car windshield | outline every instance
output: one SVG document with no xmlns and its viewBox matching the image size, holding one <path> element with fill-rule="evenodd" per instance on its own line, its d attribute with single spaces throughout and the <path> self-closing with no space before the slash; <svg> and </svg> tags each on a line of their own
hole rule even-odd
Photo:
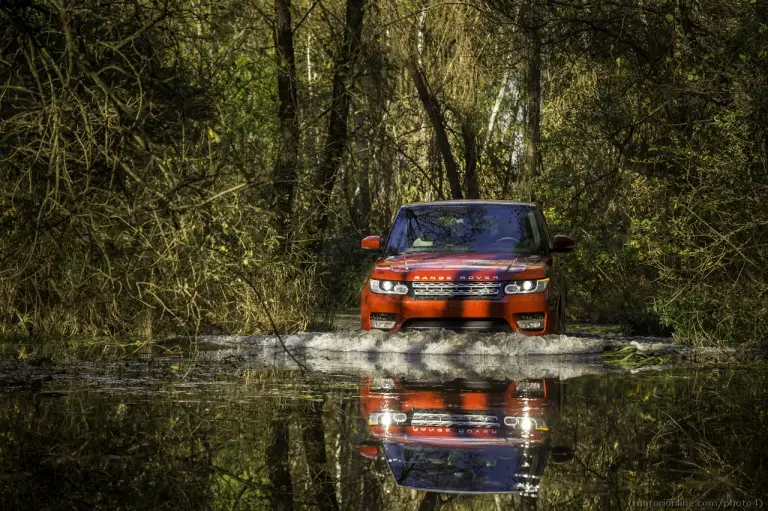
<svg viewBox="0 0 768 511">
<path fill-rule="evenodd" d="M 384 442 L 385 456 L 397 484 L 405 487 L 423 490 L 459 492 L 494 492 L 535 491 L 546 462 L 546 447 L 541 444 L 526 447 L 507 445 L 476 445 L 471 448 L 462 448 L 425 445 L 407 445 Z"/>
<path fill-rule="evenodd" d="M 415 206 L 402 208 L 397 216 L 385 250 L 387 254 L 436 253 L 462 253 L 473 252 L 496 253 L 512 253 L 526 255 L 545 254 L 549 243 L 534 206 L 525 205 L 491 204 L 479 205 Z"/>
</svg>

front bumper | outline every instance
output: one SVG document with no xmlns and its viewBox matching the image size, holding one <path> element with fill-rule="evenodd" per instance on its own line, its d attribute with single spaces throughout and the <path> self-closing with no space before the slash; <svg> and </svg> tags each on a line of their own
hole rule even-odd
<svg viewBox="0 0 768 511">
<path fill-rule="evenodd" d="M 414 299 L 408 296 L 388 295 L 372 293 L 366 285 L 361 295 L 361 324 L 363 331 L 372 329 L 370 314 L 395 314 L 395 327 L 388 331 L 396 332 L 402 329 L 441 328 L 467 330 L 499 330 L 500 325 L 507 325 L 506 331 L 513 330 L 530 335 L 541 335 L 552 333 L 555 323 L 555 310 L 548 305 L 548 292 L 523 295 L 506 295 L 497 300 L 463 299 L 441 300 L 424 300 Z M 544 328 L 540 330 L 523 330 L 518 327 L 516 317 L 520 314 L 538 314 L 544 314 Z"/>
</svg>

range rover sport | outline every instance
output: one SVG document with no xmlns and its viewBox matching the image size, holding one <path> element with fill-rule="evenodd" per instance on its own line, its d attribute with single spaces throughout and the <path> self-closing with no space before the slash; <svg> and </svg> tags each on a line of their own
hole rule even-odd
<svg viewBox="0 0 768 511">
<path fill-rule="evenodd" d="M 542 213 L 535 204 L 497 201 L 442 201 L 401 206 L 385 244 L 377 235 L 362 239 L 362 249 L 382 252 L 361 292 L 361 322 L 363 330 L 378 329 L 390 331 L 445 328 L 450 330 L 513 331 L 534 335 L 564 332 L 565 325 L 565 285 L 554 264 L 553 253 L 572 251 L 575 242 L 567 236 L 549 236 Z"/>
</svg>

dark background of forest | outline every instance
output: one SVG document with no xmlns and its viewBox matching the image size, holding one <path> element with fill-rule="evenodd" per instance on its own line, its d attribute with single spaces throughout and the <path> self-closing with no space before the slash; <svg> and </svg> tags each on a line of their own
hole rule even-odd
<svg viewBox="0 0 768 511">
<path fill-rule="evenodd" d="M 182 0 L 0 0 L 0 334 L 14 336 L 116 336 L 145 338 L 184 333 L 265 331 L 271 328 L 266 310 L 282 332 L 311 328 L 315 311 L 355 307 L 372 259 L 358 250 L 362 235 L 385 234 L 399 205 L 415 201 L 472 198 L 537 201 L 545 213 L 551 231 L 575 237 L 578 249 L 564 260 L 570 282 L 571 321 L 619 323 L 628 333 L 667 333 L 672 329 L 681 341 L 699 344 L 759 343 L 768 324 L 768 221 L 766 155 L 768 112 L 768 6 L 765 1 L 515 0 L 424 1 L 414 0 L 229 0 L 201 2 Z"/>
</svg>

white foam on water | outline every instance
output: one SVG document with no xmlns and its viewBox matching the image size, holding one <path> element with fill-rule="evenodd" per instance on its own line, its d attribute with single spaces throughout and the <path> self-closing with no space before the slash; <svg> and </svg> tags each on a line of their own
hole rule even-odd
<svg viewBox="0 0 768 511">
<path fill-rule="evenodd" d="M 671 339 L 653 338 L 633 338 L 561 335 L 527 336 L 517 333 L 459 333 L 443 330 L 416 332 L 405 332 L 392 334 L 381 331 L 335 332 L 309 332 L 283 335 L 281 339 L 286 348 L 293 350 L 314 350 L 347 353 L 351 352 L 372 353 L 400 353 L 430 355 L 481 355 L 501 357 L 537 355 L 582 355 L 599 353 L 610 347 L 631 342 L 640 349 L 646 347 L 651 351 L 674 351 L 677 346 Z M 282 348 L 277 336 L 211 336 L 203 340 L 217 344 Z"/>
<path fill-rule="evenodd" d="M 517 357 L 503 357 L 483 355 L 442 355 L 394 353 L 332 352 L 309 349 L 294 353 L 292 357 L 282 350 L 260 347 L 240 346 L 207 351 L 199 354 L 205 360 L 235 363 L 240 370 L 257 370 L 264 367 L 298 368 L 296 361 L 305 369 L 311 372 L 355 376 L 392 376 L 423 380 L 442 381 L 458 378 L 474 378 L 508 380 L 548 378 L 566 379 L 589 374 L 602 374 L 612 371 L 604 367 L 598 356 L 555 356 L 549 355 Z"/>
<path fill-rule="evenodd" d="M 508 359 L 501 360 L 497 357 L 428 355 L 414 358 L 405 356 L 399 358 L 388 355 L 364 358 L 352 353 L 345 355 L 342 360 L 330 357 L 323 360 L 317 358 L 314 352 L 309 352 L 305 360 L 307 368 L 317 372 L 352 374 L 363 376 L 394 376 L 433 381 L 460 378 L 480 378 L 504 380 L 555 378 L 563 380 L 590 374 L 601 374 L 609 372 L 597 359 L 558 359 L 551 357 L 525 357 L 521 359 Z"/>
<path fill-rule="evenodd" d="M 274 335 L 248 336 L 213 336 L 200 339 L 224 349 L 219 356 L 227 352 L 239 352 L 257 365 L 263 363 L 296 368 L 294 357 L 306 368 L 313 371 L 367 376 L 386 375 L 441 379 L 472 376 L 491 378 L 530 378 L 553 377 L 564 379 L 589 374 L 608 372 L 598 354 L 611 347 L 629 344 L 646 353 L 685 353 L 688 348 L 674 343 L 673 339 L 629 337 L 603 337 L 580 334 L 572 335 L 527 336 L 517 333 L 458 333 L 442 330 L 388 334 L 382 331 L 326 332 L 308 332 L 284 335 L 279 339 Z"/>
</svg>

